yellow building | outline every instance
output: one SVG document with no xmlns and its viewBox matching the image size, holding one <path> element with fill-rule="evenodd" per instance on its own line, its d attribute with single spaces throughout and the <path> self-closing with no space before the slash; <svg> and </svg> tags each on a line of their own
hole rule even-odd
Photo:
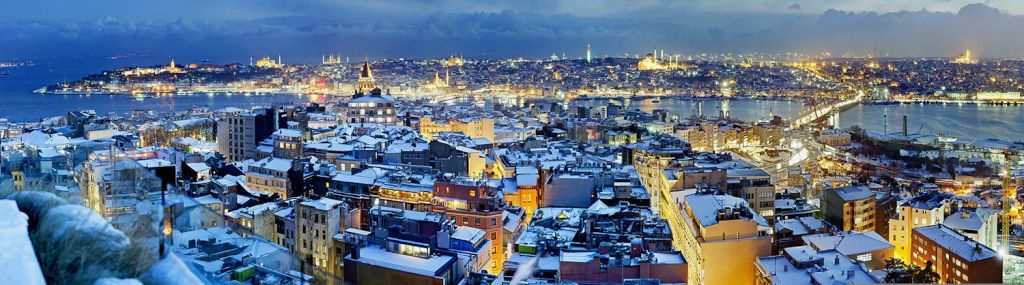
<svg viewBox="0 0 1024 285">
<path fill-rule="evenodd" d="M 245 173 L 246 178 L 245 185 L 251 189 L 262 192 L 272 194 L 278 194 L 278 197 L 285 199 L 291 197 L 288 173 L 291 169 L 292 163 L 291 159 L 273 158 L 268 157 L 264 159 L 257 161 L 249 167 L 249 171 Z"/>
<path fill-rule="evenodd" d="M 835 226 L 844 231 L 857 231 L 861 232 L 876 231 L 876 219 L 875 215 L 876 201 L 876 194 L 865 187 L 857 186 L 848 186 L 844 187 L 826 189 L 823 194 L 821 201 L 821 210 L 825 221 Z"/>
<path fill-rule="evenodd" d="M 447 120 L 439 119 L 436 120 L 431 117 L 424 117 L 419 119 L 419 130 L 422 135 L 429 140 L 435 139 L 437 133 L 444 132 L 460 132 L 472 138 L 485 138 L 494 143 L 494 119 L 490 118 L 468 118 Z"/>
<path fill-rule="evenodd" d="M 770 256 L 772 244 L 769 225 L 765 219 L 751 210 L 744 200 L 733 196 L 698 193 L 683 197 L 683 207 L 681 211 L 683 228 L 682 234 L 685 241 L 681 250 L 688 263 L 688 284 L 698 285 L 735 284 L 753 284 L 756 270 L 755 263 L 758 257 Z"/>
<path fill-rule="evenodd" d="M 899 205 L 897 209 L 897 218 L 889 220 L 889 234 L 888 239 L 895 247 L 894 252 L 896 257 L 907 262 L 911 261 L 913 230 L 915 228 L 941 224 L 951 211 L 953 199 L 953 195 L 946 193 L 927 193 L 915 197 Z"/>
<path fill-rule="evenodd" d="M 527 224 L 531 221 L 533 213 L 538 207 L 540 198 L 539 195 L 541 187 L 541 177 L 537 168 L 533 167 L 516 167 L 514 178 L 510 178 L 506 183 L 511 183 L 515 185 L 514 191 L 505 191 L 504 196 L 505 202 L 512 206 L 523 207 L 526 216 L 523 224 Z"/>
</svg>

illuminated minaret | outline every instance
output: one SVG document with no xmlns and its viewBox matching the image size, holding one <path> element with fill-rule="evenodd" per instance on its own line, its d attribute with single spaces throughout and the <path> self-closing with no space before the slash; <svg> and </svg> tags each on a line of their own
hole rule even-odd
<svg viewBox="0 0 1024 285">
<path fill-rule="evenodd" d="M 591 63 L 591 47 L 589 43 L 587 44 L 586 57 L 586 61 L 587 63 Z"/>
</svg>

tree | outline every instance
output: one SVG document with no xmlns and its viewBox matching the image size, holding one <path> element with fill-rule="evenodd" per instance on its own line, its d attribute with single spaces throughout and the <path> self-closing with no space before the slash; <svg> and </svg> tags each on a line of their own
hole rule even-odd
<svg viewBox="0 0 1024 285">
<path fill-rule="evenodd" d="M 886 261 L 886 269 L 887 273 L 884 282 L 887 283 L 937 283 L 939 280 L 939 276 L 933 269 L 933 265 L 931 261 L 927 261 L 924 268 L 918 266 L 905 263 L 901 260 L 891 258 Z"/>
</svg>

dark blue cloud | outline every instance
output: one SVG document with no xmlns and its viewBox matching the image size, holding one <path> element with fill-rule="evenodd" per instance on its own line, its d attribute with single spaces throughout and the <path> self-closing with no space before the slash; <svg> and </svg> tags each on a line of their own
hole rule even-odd
<svg viewBox="0 0 1024 285">
<path fill-rule="evenodd" d="M 957 11 L 935 12 L 922 10 L 887 12 L 852 12 L 830 8 L 813 15 L 805 13 L 817 2 L 770 0 L 746 5 L 733 11 L 714 10 L 715 1 L 685 1 L 641 0 L 623 8 L 622 2 L 570 0 L 554 1 L 509 1 L 427 0 L 400 1 L 388 0 L 359 2 L 316 0 L 305 1 L 231 0 L 210 4 L 197 0 L 185 0 L 177 6 L 149 0 L 111 2 L 136 7 L 135 14 L 110 10 L 110 16 L 99 12 L 74 14 L 58 9 L 47 17 L 28 15 L 0 18 L 0 57 L 84 54 L 107 55 L 130 52 L 146 52 L 167 55 L 243 57 L 283 53 L 289 58 L 318 59 L 322 52 L 340 52 L 355 57 L 439 57 L 458 52 L 473 57 L 545 56 L 555 53 L 581 57 L 584 45 L 591 42 L 596 54 L 644 53 L 656 46 L 680 54 L 753 51 L 818 53 L 823 52 L 865 54 L 876 50 L 896 56 L 949 56 L 969 47 L 986 56 L 1022 56 L 1024 41 L 1016 27 L 1024 26 L 1024 18 L 983 4 L 966 5 Z M 802 7 L 800 13 L 784 13 L 794 5 Z"/>
</svg>

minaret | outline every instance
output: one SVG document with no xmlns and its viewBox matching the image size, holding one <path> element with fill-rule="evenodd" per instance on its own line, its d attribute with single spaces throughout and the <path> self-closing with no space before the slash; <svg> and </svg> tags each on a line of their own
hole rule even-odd
<svg viewBox="0 0 1024 285">
<path fill-rule="evenodd" d="M 279 54 L 277 62 L 278 65 L 283 65 L 283 62 L 281 58 L 281 55 Z"/>
<path fill-rule="evenodd" d="M 586 61 L 587 63 L 591 63 L 591 46 L 588 42 L 587 46 L 586 55 Z"/>
<path fill-rule="evenodd" d="M 448 68 L 446 68 L 446 72 L 445 83 L 446 86 L 450 86 L 450 69 Z"/>
<path fill-rule="evenodd" d="M 253 57 L 250 57 L 250 66 L 253 66 Z"/>
</svg>

